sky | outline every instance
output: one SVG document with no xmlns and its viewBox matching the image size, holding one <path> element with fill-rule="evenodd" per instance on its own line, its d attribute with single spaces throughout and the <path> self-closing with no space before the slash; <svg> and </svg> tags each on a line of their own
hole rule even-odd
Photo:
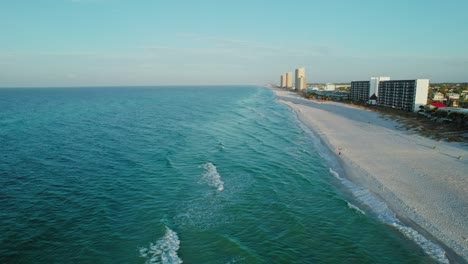
<svg viewBox="0 0 468 264">
<path fill-rule="evenodd" d="M 0 0 L 0 87 L 171 85 L 263 84 L 278 83 L 282 73 L 305 67 L 308 82 L 349 82 L 355 80 L 366 80 L 373 76 L 389 76 L 393 79 L 427 78 L 434 82 L 468 82 L 468 0 L 298 0 L 122 0 Z"/>
</svg>

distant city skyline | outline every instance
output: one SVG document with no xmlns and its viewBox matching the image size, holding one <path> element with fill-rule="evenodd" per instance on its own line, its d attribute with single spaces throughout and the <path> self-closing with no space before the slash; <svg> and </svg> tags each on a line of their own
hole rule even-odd
<svg viewBox="0 0 468 264">
<path fill-rule="evenodd" d="M 429 79 L 433 82 L 467 82 L 468 56 L 468 25 L 465 14 L 468 9 L 468 1 L 446 0 L 381 1 L 363 0 L 358 2 L 342 0 L 331 1 L 303 0 L 284 2 L 260 0 L 218 1 L 211 0 L 189 1 L 163 1 L 143 0 L 136 2 L 121 0 L 20 0 L 1 2 L 0 7 L 1 24 L 0 45 L 0 87 L 72 86 L 178 85 L 255 84 L 278 83 L 278 75 L 300 67 L 314 70 L 307 73 L 307 79 L 317 83 L 335 83 L 366 79 L 370 76 L 391 76 L 396 79 Z"/>
</svg>

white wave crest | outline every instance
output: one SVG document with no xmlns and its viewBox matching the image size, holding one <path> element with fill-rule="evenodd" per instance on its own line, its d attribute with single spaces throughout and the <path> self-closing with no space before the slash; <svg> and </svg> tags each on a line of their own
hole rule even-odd
<svg viewBox="0 0 468 264">
<path fill-rule="evenodd" d="M 366 213 L 357 206 L 354 205 L 348 202 L 348 204 L 347 202 L 349 208 L 353 209 L 362 214 L 365 215 Z"/>
<path fill-rule="evenodd" d="M 178 257 L 177 252 L 180 246 L 180 242 L 178 238 L 177 233 L 172 230 L 166 226 L 166 231 L 165 235 L 154 244 L 152 243 L 146 248 L 142 248 L 139 250 L 140 256 L 147 259 L 146 264 L 179 264 L 183 261 Z"/>
<path fill-rule="evenodd" d="M 342 184 L 350 190 L 353 195 L 357 200 L 371 209 L 373 213 L 375 213 L 380 220 L 385 223 L 393 226 L 400 232 L 406 236 L 406 237 L 415 242 L 422 248 L 425 253 L 440 263 L 449 263 L 444 251 L 441 247 L 427 239 L 415 230 L 402 224 L 394 212 L 388 207 L 386 203 L 374 195 L 370 191 L 356 185 L 345 178 L 340 176 L 337 172 L 330 168 L 329 169 L 330 174 L 339 179 Z M 349 202 L 347 206 L 350 206 Z"/>
<path fill-rule="evenodd" d="M 216 166 L 209 162 L 201 166 L 205 169 L 205 172 L 203 173 L 201 181 L 208 184 L 210 186 L 216 187 L 217 191 L 219 191 L 220 192 L 224 190 L 224 183 L 221 179 L 221 177 L 217 171 L 217 170 Z"/>
</svg>

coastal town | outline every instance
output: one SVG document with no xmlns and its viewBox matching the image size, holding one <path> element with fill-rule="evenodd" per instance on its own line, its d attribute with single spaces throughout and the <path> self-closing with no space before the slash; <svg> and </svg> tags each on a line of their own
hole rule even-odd
<svg viewBox="0 0 468 264">
<path fill-rule="evenodd" d="M 295 92 L 306 98 L 323 102 L 330 101 L 335 101 L 349 104 L 388 114 L 392 114 L 409 124 L 408 129 L 415 127 L 426 132 L 434 131 L 428 135 L 440 139 L 445 133 L 453 136 L 445 138 L 449 141 L 468 141 L 468 95 L 468 83 L 431 83 L 429 79 L 394 80 L 390 77 L 371 77 L 367 80 L 352 81 L 348 83 L 306 83 L 305 68 L 297 68 L 293 79 L 292 71 L 281 75 L 280 82 L 276 87 Z"/>
</svg>

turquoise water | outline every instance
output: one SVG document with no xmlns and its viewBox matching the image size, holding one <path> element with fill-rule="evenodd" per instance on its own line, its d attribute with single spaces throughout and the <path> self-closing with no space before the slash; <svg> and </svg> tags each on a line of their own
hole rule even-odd
<svg viewBox="0 0 468 264">
<path fill-rule="evenodd" d="M 0 263 L 364 263 L 430 263 L 435 262 L 420 247 L 397 229 L 383 222 L 382 215 L 365 210 L 359 199 L 351 195 L 350 186 L 337 175 L 341 170 L 323 150 L 315 136 L 303 126 L 287 106 L 277 103 L 274 94 L 268 89 L 260 87 L 177 87 L 0 89 Z"/>
</svg>

